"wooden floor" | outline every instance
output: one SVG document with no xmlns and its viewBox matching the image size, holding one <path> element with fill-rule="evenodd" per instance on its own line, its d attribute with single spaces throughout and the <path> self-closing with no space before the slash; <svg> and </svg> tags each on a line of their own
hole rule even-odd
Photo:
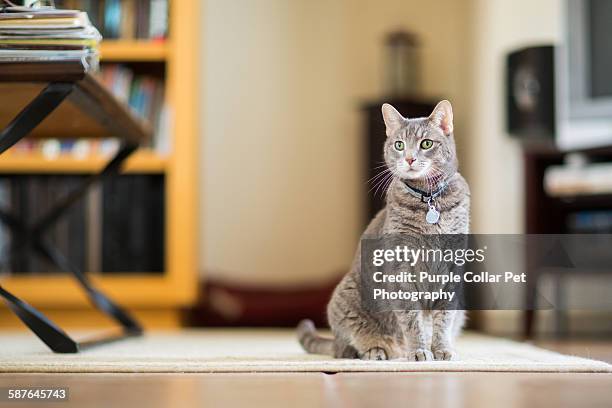
<svg viewBox="0 0 612 408">
<path fill-rule="evenodd" d="M 330 375 L 321 373 L 287 374 L 63 374 L 12 374 L 0 375 L 0 388 L 26 386 L 69 387 L 70 399 L 67 403 L 46 404 L 42 403 L 30 404 L 37 407 L 117 407 L 124 406 L 169 407 L 192 406 L 217 407 L 231 407 L 235 406 L 309 408 L 321 405 L 337 407 L 471 407 L 608 407 L 612 406 L 612 374 L 473 373 L 347 373 Z M 612 343 L 574 342 L 539 342 L 541 346 L 572 354 L 612 361 Z M 17 407 L 25 404 L 0 402 L 0 407 Z"/>
</svg>

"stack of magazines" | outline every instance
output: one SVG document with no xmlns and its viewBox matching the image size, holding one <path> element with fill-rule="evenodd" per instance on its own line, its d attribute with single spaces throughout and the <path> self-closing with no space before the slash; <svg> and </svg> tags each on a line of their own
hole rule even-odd
<svg viewBox="0 0 612 408">
<path fill-rule="evenodd" d="M 0 62 L 25 62 L 82 60 L 89 68 L 98 66 L 98 49 L 101 37 L 98 31 L 90 22 L 86 13 L 76 10 L 62 10 L 51 7 L 32 8 L 28 7 L 0 7 Z"/>
</svg>

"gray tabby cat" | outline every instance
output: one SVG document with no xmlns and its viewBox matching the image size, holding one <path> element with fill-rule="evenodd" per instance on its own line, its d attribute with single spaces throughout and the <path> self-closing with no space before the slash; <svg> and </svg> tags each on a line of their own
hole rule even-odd
<svg viewBox="0 0 612 408">
<path fill-rule="evenodd" d="M 458 172 L 458 164 L 453 133 L 453 116 L 451 104 L 447 101 L 441 101 L 428 118 L 406 119 L 395 108 L 388 104 L 382 106 L 387 138 L 384 147 L 384 158 L 391 181 L 387 190 L 386 207 L 377 214 L 364 232 L 364 236 L 391 234 L 467 234 L 469 229 L 470 193 L 466 181 Z M 454 356 L 453 344 L 463 325 L 465 318 L 465 311 L 443 310 L 407 310 L 372 314 L 362 308 L 360 296 L 360 247 L 358 247 L 351 269 L 335 289 L 327 309 L 328 319 L 333 335 L 333 339 L 318 336 L 312 322 L 308 320 L 302 321 L 298 327 L 299 340 L 305 350 L 311 353 L 327 354 L 340 358 L 357 358 L 373 360 L 383 360 L 401 358 L 419 361 L 428 360 L 451 360 Z M 430 204 L 423 202 L 420 195 L 436 197 Z"/>
</svg>

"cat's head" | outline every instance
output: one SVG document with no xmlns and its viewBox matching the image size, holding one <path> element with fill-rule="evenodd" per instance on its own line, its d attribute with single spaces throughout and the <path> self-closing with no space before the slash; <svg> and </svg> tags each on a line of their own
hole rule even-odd
<svg viewBox="0 0 612 408">
<path fill-rule="evenodd" d="M 423 185 L 431 187 L 456 172 L 458 165 L 453 134 L 453 114 L 450 102 L 444 100 L 439 102 L 429 117 L 412 119 L 405 118 L 392 106 L 386 103 L 382 105 L 382 112 L 386 128 L 387 138 L 384 147 L 384 156 L 386 164 L 395 177 L 408 181 L 418 182 Z"/>
</svg>

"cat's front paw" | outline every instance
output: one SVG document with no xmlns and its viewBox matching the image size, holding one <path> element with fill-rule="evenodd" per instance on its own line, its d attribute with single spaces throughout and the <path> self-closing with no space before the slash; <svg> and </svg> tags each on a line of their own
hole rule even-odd
<svg viewBox="0 0 612 408">
<path fill-rule="evenodd" d="M 383 348 L 377 347 L 373 347 L 368 350 L 364 353 L 360 355 L 360 358 L 364 360 L 388 360 L 388 356 L 386 352 Z"/>
<path fill-rule="evenodd" d="M 421 348 L 417 349 L 408 351 L 408 359 L 412 361 L 424 361 L 433 360 L 433 356 L 431 351 L 427 349 Z"/>
<path fill-rule="evenodd" d="M 454 359 L 455 357 L 455 351 L 449 348 L 441 348 L 433 351 L 433 353 L 435 360 L 442 360 L 449 361 Z"/>
</svg>

